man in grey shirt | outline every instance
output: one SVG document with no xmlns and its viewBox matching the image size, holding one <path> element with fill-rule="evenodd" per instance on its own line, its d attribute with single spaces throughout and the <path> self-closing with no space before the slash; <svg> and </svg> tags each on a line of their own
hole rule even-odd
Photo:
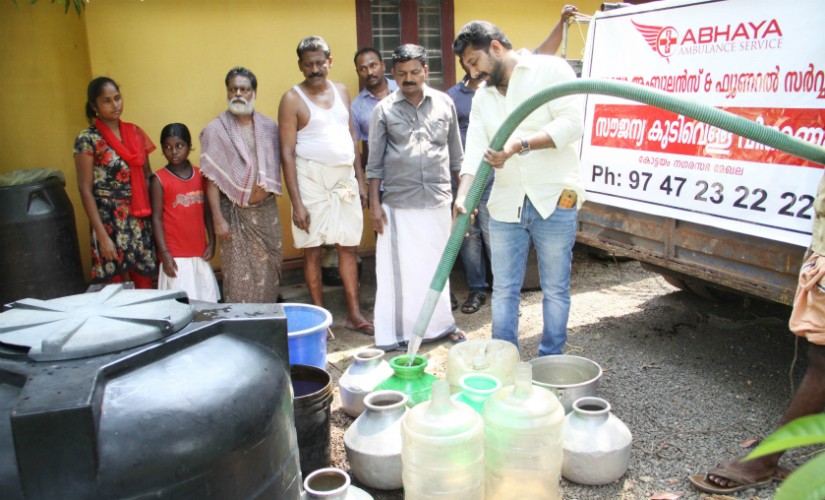
<svg viewBox="0 0 825 500">
<path fill-rule="evenodd" d="M 449 235 L 451 227 L 451 176 L 459 171 L 463 155 L 456 112 L 451 97 L 426 85 L 428 69 L 424 47 L 408 44 L 397 48 L 393 53 L 393 74 L 399 88 L 378 104 L 373 111 L 370 125 L 369 156 L 366 168 L 370 194 L 370 216 L 378 236 L 376 244 L 376 265 L 377 285 L 375 307 L 375 341 L 378 348 L 390 349 L 403 347 L 408 341 Z M 439 299 L 424 338 L 430 340 L 448 336 L 453 343 L 466 340 L 464 333 L 457 328 L 451 312 L 448 283 Z M 383 180 L 383 199 L 379 201 L 380 187 Z"/>
</svg>

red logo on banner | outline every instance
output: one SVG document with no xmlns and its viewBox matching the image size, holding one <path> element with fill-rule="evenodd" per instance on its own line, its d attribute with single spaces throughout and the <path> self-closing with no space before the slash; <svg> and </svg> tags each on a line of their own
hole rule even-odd
<svg viewBox="0 0 825 500">
<path fill-rule="evenodd" d="M 679 31 L 672 26 L 661 26 L 640 24 L 631 19 L 629 20 L 651 48 L 670 63 L 670 56 L 693 55 L 707 53 L 776 49 L 780 47 L 783 34 L 777 19 L 764 20 L 757 22 L 741 22 L 735 25 L 731 24 L 711 26 L 689 27 L 684 30 L 684 35 L 680 35 Z"/>
<path fill-rule="evenodd" d="M 669 58 L 672 54 L 675 46 L 678 42 L 678 33 L 676 29 L 671 26 L 663 27 L 659 26 L 643 25 L 637 23 L 631 19 L 631 23 L 635 26 L 637 30 L 643 37 L 650 47 L 669 62 Z"/>
</svg>

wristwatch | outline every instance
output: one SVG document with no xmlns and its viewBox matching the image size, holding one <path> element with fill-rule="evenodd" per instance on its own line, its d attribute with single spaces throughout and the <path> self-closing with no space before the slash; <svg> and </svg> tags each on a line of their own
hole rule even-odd
<svg viewBox="0 0 825 500">
<path fill-rule="evenodd" d="M 518 153 L 520 156 L 524 156 L 528 154 L 531 151 L 528 140 L 526 138 L 522 138 L 520 139 L 522 148 L 520 152 Z"/>
</svg>

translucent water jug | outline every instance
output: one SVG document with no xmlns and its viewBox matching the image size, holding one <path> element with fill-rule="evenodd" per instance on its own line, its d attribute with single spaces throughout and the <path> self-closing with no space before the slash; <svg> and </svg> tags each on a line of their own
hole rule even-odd
<svg viewBox="0 0 825 500">
<path fill-rule="evenodd" d="M 565 412 L 557 397 L 547 389 L 532 385 L 532 366 L 528 363 L 517 363 L 515 375 L 515 384 L 498 390 L 488 400 L 483 409 L 483 417 L 485 429 L 485 457 L 486 467 L 485 496 L 489 499 L 504 500 L 545 499 L 552 500 L 561 498 L 559 481 L 562 463 L 562 426 Z"/>
<path fill-rule="evenodd" d="M 447 379 L 451 387 L 451 392 L 455 393 L 460 390 L 459 382 L 462 376 L 469 373 L 483 373 L 494 376 L 505 386 L 512 385 L 514 380 L 515 367 L 519 360 L 519 351 L 512 343 L 495 339 L 486 340 L 472 340 L 458 344 L 451 348 L 448 354 Z"/>
<path fill-rule="evenodd" d="M 468 405 L 481 415 L 485 403 L 491 395 L 501 388 L 501 382 L 494 376 L 482 373 L 471 373 L 463 376 L 460 381 L 461 392 L 454 394 L 451 399 Z"/>
<path fill-rule="evenodd" d="M 401 423 L 402 441 L 402 476 L 406 500 L 448 499 L 453 500 L 479 500 L 484 498 L 484 452 L 483 425 L 480 415 L 467 405 L 454 402 L 450 399 L 449 384 L 443 380 L 437 380 L 432 386 L 432 400 L 414 406 L 405 416 Z"/>
</svg>

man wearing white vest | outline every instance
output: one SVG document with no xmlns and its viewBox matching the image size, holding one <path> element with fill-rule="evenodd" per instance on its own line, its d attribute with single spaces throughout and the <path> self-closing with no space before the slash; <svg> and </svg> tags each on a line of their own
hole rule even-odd
<svg viewBox="0 0 825 500">
<path fill-rule="evenodd" d="M 365 319 L 360 309 L 356 251 L 361 239 L 363 224 L 363 209 L 366 205 L 367 193 L 360 164 L 360 157 L 350 116 L 350 100 L 348 91 L 343 84 L 327 81 L 327 75 L 332 61 L 328 45 L 322 38 L 313 36 L 302 39 L 297 48 L 298 64 L 305 80 L 285 93 L 280 102 L 279 111 L 281 154 L 285 183 L 292 202 L 292 229 L 295 246 L 304 251 L 304 276 L 314 304 L 322 307 L 321 246 L 332 244 L 336 246 L 339 258 L 339 270 L 344 287 L 348 312 L 345 328 L 373 335 L 373 324 Z"/>
</svg>

